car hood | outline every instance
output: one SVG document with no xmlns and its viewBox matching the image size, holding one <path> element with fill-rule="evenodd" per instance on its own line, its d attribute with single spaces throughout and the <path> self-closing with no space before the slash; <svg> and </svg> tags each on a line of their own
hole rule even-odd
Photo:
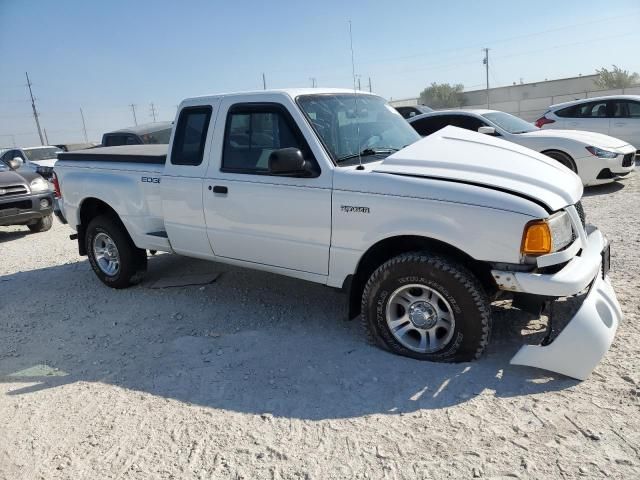
<svg viewBox="0 0 640 480">
<path fill-rule="evenodd" d="M 39 166 L 46 167 L 53 167 L 57 161 L 57 158 L 53 158 L 49 159 L 45 159 L 32 161 L 29 161 L 29 163 Z"/>
<path fill-rule="evenodd" d="M 1 188 L 13 185 L 27 185 L 28 183 L 23 176 L 19 174 L 12 170 L 7 170 L 3 171 L 0 171 L 0 188 Z"/>
<path fill-rule="evenodd" d="M 477 185 L 526 197 L 555 211 L 579 201 L 583 192 L 583 187 L 579 177 L 556 161 L 537 152 L 504 140 L 451 126 L 449 126 L 414 143 L 386 158 L 374 171 L 391 174 L 424 177 Z"/>
<path fill-rule="evenodd" d="M 570 139 L 582 143 L 586 146 L 593 146 L 601 148 L 620 148 L 628 145 L 628 142 L 603 134 L 587 131 L 571 130 L 549 129 L 545 129 L 516 135 L 519 137 L 532 138 L 559 138 Z"/>
</svg>

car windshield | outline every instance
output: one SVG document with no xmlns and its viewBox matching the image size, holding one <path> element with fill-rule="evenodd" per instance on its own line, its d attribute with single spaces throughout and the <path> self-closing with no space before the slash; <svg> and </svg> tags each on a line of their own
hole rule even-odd
<svg viewBox="0 0 640 480">
<path fill-rule="evenodd" d="M 25 149 L 23 150 L 29 161 L 36 161 L 50 159 L 56 159 L 59 153 L 64 153 L 63 150 L 56 147 L 49 147 L 45 148 L 41 148 Z"/>
<path fill-rule="evenodd" d="M 296 100 L 308 118 L 314 129 L 338 165 L 346 165 L 358 162 L 358 153 L 364 153 L 363 161 L 375 161 L 416 141 L 421 138 L 399 113 L 383 99 L 374 95 L 336 94 L 303 95 Z"/>
<path fill-rule="evenodd" d="M 2 172 L 10 169 L 9 168 L 4 162 L 5 161 L 0 160 L 0 172 Z"/>
<path fill-rule="evenodd" d="M 172 127 L 166 129 L 160 130 L 154 132 L 150 132 L 140 135 L 141 140 L 145 144 L 169 144 Z"/>
<path fill-rule="evenodd" d="M 532 124 L 525 121 L 515 116 L 502 112 L 492 112 L 481 115 L 509 133 L 516 134 L 525 133 L 540 130 Z"/>
</svg>

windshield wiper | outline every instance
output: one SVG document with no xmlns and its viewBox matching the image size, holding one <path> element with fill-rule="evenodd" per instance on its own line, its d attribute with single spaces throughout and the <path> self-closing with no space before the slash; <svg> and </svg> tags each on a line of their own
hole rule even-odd
<svg viewBox="0 0 640 480">
<path fill-rule="evenodd" d="M 400 150 L 398 148 L 388 147 L 383 147 L 381 148 L 366 148 L 359 153 L 351 154 L 341 157 L 337 159 L 337 163 L 340 163 L 344 161 L 359 157 L 363 157 L 376 155 L 387 154 L 391 154 Z"/>
</svg>

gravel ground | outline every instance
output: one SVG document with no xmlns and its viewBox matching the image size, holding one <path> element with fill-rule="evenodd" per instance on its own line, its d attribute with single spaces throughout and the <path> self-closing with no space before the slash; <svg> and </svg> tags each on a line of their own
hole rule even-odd
<svg viewBox="0 0 640 480">
<path fill-rule="evenodd" d="M 25 227 L 0 227 L 0 479 L 114 478 L 214 479 L 449 478 L 640 478 L 640 302 L 637 295 L 640 275 L 640 178 L 637 173 L 624 182 L 587 190 L 584 201 L 589 220 L 602 228 L 613 242 L 612 279 L 626 317 L 609 353 L 587 381 L 580 382 L 532 368 L 511 366 L 507 362 L 523 342 L 540 337 L 545 320 L 511 309 L 508 303 L 495 304 L 494 332 L 488 352 L 480 361 L 466 364 L 428 364 L 398 357 L 366 345 L 358 323 L 346 321 L 346 297 L 325 287 L 268 274 L 167 255 L 151 257 L 148 279 L 140 286 L 119 292 L 101 285 L 68 236 L 69 228 L 56 222 L 51 232 L 30 235 Z M 152 282 L 173 274 L 222 272 L 214 284 L 166 289 L 151 289 Z"/>
</svg>

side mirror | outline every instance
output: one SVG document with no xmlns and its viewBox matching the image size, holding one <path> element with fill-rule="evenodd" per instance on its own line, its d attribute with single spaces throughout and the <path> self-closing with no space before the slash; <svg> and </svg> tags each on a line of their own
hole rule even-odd
<svg viewBox="0 0 640 480">
<path fill-rule="evenodd" d="M 268 160 L 269 172 L 274 175 L 298 177 L 305 177 L 313 175 L 313 171 L 309 163 L 304 158 L 303 153 L 297 148 L 291 147 L 275 150 L 271 153 Z"/>
<path fill-rule="evenodd" d="M 16 170 L 20 168 L 23 164 L 22 158 L 16 157 L 8 161 L 8 165 L 12 170 Z"/>
<path fill-rule="evenodd" d="M 478 132 L 482 134 L 492 135 L 496 135 L 496 131 L 494 127 L 488 126 L 482 126 L 478 128 Z"/>
</svg>

